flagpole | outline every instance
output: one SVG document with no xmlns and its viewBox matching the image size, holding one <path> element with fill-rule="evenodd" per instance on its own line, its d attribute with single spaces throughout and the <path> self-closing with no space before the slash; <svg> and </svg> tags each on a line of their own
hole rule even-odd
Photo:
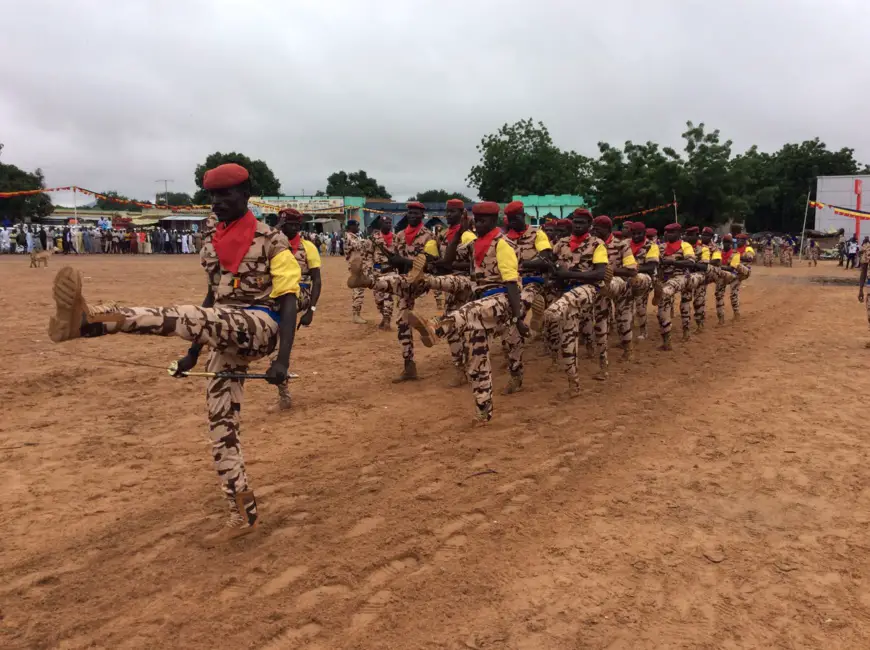
<svg viewBox="0 0 870 650">
<path fill-rule="evenodd" d="M 675 216 L 675 223 L 679 223 L 678 216 L 678 210 L 677 201 L 676 197 L 675 190 L 672 190 L 673 196 L 673 200 Z"/>
<path fill-rule="evenodd" d="M 804 240 L 806 228 L 806 224 L 809 207 L 811 188 L 807 194 L 805 213 L 803 221 L 803 225 L 801 233 L 801 241 L 799 249 L 799 263 L 802 259 L 802 255 L 804 244 Z"/>
</svg>

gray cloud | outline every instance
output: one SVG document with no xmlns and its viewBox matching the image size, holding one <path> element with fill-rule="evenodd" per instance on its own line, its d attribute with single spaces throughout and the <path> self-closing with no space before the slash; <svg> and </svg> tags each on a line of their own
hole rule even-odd
<svg viewBox="0 0 870 650">
<path fill-rule="evenodd" d="M 4 160 L 26 168 L 43 167 L 49 184 L 76 184 L 96 190 L 112 189 L 141 198 L 153 196 L 158 178 L 174 178 L 173 190 L 193 191 L 193 168 L 211 152 L 236 150 L 269 163 L 289 193 L 322 189 L 331 171 L 365 169 L 401 200 L 417 191 L 437 187 L 462 191 L 480 138 L 504 123 L 531 116 L 547 123 L 558 145 L 594 156 L 597 142 L 654 141 L 678 146 L 685 120 L 703 121 L 734 140 L 738 152 L 754 143 L 769 151 L 787 142 L 819 136 L 831 147 L 852 146 L 861 160 L 870 162 L 870 139 L 862 120 L 870 95 L 859 61 L 863 58 L 862 26 L 870 21 L 870 5 L 843 1 L 743 0 L 715 3 L 702 0 L 522 1 L 464 0 L 300 1 L 59 1 L 9 0 L 3 4 L 9 24 L 0 43 L 0 117 Z"/>
</svg>

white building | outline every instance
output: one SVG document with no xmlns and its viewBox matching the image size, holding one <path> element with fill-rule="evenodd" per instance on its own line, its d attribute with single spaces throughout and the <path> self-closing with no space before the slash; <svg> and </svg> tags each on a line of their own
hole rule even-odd
<svg viewBox="0 0 870 650">
<path fill-rule="evenodd" d="M 857 179 L 862 182 L 863 191 L 861 211 L 870 211 L 870 175 L 844 175 L 842 176 L 821 176 L 817 178 L 816 201 L 827 205 L 840 207 L 848 209 L 858 209 L 855 188 Z M 855 220 L 849 217 L 836 215 L 831 208 L 815 209 L 814 229 L 825 232 L 843 229 L 847 235 L 854 232 Z M 862 225 L 862 230 L 870 230 L 865 221 Z"/>
</svg>

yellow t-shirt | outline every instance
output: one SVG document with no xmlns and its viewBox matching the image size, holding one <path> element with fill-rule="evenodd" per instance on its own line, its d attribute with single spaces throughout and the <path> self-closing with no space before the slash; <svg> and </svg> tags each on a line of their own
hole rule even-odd
<svg viewBox="0 0 870 650">
<path fill-rule="evenodd" d="M 700 262 L 705 263 L 709 263 L 711 260 L 711 255 L 710 250 L 708 246 L 702 246 L 701 253 Z"/>
<path fill-rule="evenodd" d="M 552 246 L 548 237 L 542 229 L 538 229 L 536 233 L 534 245 L 535 245 L 535 251 L 540 252 L 546 250 L 551 250 Z"/>
<path fill-rule="evenodd" d="M 645 262 L 654 261 L 658 261 L 660 258 L 660 251 L 659 247 L 657 243 L 653 242 L 650 246 L 645 256 Z"/>
<path fill-rule="evenodd" d="M 606 246 L 600 243 L 595 249 L 593 253 L 593 258 L 592 260 L 593 264 L 609 264 L 609 258 Z"/>
<path fill-rule="evenodd" d="M 476 235 L 471 231 L 468 230 L 463 232 L 460 243 L 463 245 L 467 245 L 468 243 L 472 242 L 477 239 Z"/>
<path fill-rule="evenodd" d="M 730 267 L 735 268 L 740 265 L 741 258 L 740 253 L 735 250 L 735 251 L 731 257 L 729 264 Z"/>
<path fill-rule="evenodd" d="M 717 260 L 721 261 L 722 257 L 722 255 L 721 250 L 717 250 L 711 254 L 711 261 L 715 261 Z"/>
<path fill-rule="evenodd" d="M 434 257 L 439 258 L 437 242 L 433 239 L 429 239 L 424 246 L 424 253 L 430 256 Z"/>
<path fill-rule="evenodd" d="M 693 249 L 692 245 L 685 241 L 681 241 L 681 250 L 685 258 L 690 259 L 688 258 L 695 259 L 694 249 Z"/>
<path fill-rule="evenodd" d="M 288 249 L 282 251 L 273 257 L 270 261 L 270 273 L 272 277 L 272 291 L 269 298 L 277 298 L 283 295 L 290 294 L 298 295 L 299 291 L 299 282 L 301 278 L 301 269 L 292 252 Z"/>
<path fill-rule="evenodd" d="M 301 242 L 306 254 L 309 269 L 321 268 L 322 263 L 320 255 L 314 244 L 303 238 Z"/>
<path fill-rule="evenodd" d="M 519 279 L 518 266 L 518 262 L 515 250 L 504 238 L 498 240 L 496 251 L 496 257 L 501 277 L 504 282 L 515 282 Z"/>
</svg>

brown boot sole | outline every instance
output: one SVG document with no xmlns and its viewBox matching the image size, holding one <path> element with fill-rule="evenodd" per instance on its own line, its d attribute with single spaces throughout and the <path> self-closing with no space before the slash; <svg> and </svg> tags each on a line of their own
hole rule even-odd
<svg viewBox="0 0 870 650">
<path fill-rule="evenodd" d="M 424 275 L 427 259 L 425 254 L 421 253 L 414 258 L 412 267 L 407 276 L 407 280 L 411 283 L 416 283 L 420 281 Z"/>
<path fill-rule="evenodd" d="M 408 311 L 406 317 L 409 325 L 419 333 L 421 341 L 425 347 L 433 347 L 437 341 L 437 337 L 431 325 L 425 320 L 419 317 L 411 311 Z"/>
<path fill-rule="evenodd" d="M 537 295 L 534 300 L 531 307 L 531 311 L 532 313 L 529 326 L 534 331 L 538 332 L 542 331 L 543 327 L 544 314 L 546 310 L 546 302 L 543 296 Z"/>
<path fill-rule="evenodd" d="M 352 289 L 359 288 L 368 288 L 369 284 L 368 280 L 363 271 L 363 260 L 359 255 L 352 257 L 349 263 L 349 276 L 347 280 L 347 286 Z"/>
<path fill-rule="evenodd" d="M 56 310 L 55 315 L 50 318 L 48 333 L 50 338 L 53 342 L 58 343 L 80 337 L 82 317 L 87 311 L 86 303 L 82 294 L 82 277 L 80 272 L 70 267 L 65 267 L 56 274 L 53 285 L 53 294 Z"/>
</svg>

